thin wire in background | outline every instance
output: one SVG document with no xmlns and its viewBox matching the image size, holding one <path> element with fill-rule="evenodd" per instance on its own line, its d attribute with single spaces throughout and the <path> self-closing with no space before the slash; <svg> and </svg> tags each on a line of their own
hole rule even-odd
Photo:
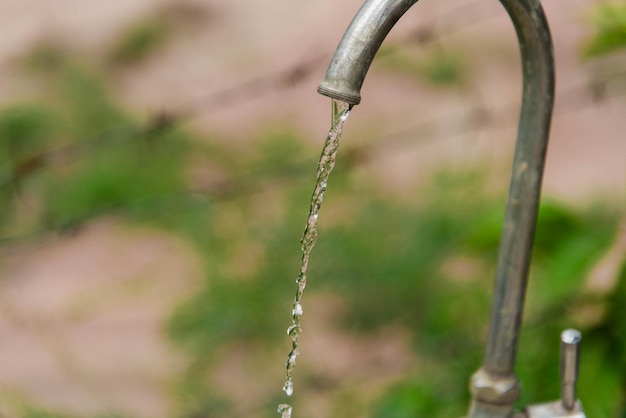
<svg viewBox="0 0 626 418">
<path fill-rule="evenodd" d="M 60 147 L 44 151 L 0 168 L 0 190 L 17 186 L 28 177 L 41 171 L 64 165 L 110 147 L 159 134 L 170 129 L 176 129 L 198 117 L 290 90 L 307 81 L 323 65 L 327 65 L 330 54 L 324 54 L 301 60 L 290 67 L 251 79 L 231 87 L 198 97 L 151 115 L 140 126 L 119 125 L 85 137 L 77 138 Z M 444 136 L 438 135 L 436 139 L 441 140 L 499 125 L 504 121 L 513 121 L 519 108 L 519 103 L 504 103 L 496 111 L 487 109 L 484 105 L 476 106 L 460 111 L 441 114 L 429 119 L 421 120 L 413 125 L 382 135 L 376 145 L 363 146 L 356 151 L 358 157 L 350 160 L 351 164 L 360 165 L 367 164 L 378 147 L 400 148 L 434 139 L 433 133 L 437 127 L 450 120 L 458 121 L 453 129 L 447 130 Z M 492 9 L 476 8 L 473 1 L 446 12 L 422 25 L 394 43 L 388 51 L 401 44 L 412 42 L 429 45 L 441 38 L 501 15 Z M 144 213 L 143 217 L 166 216 L 202 207 L 208 200 L 215 201 L 230 199 L 245 193 L 262 192 L 265 187 L 275 187 L 275 184 L 254 189 L 242 184 L 231 184 L 226 189 L 222 186 L 161 197 L 150 205 L 151 211 Z M 626 69 L 605 74 L 602 77 L 560 90 L 556 96 L 560 104 L 555 117 L 597 105 L 606 98 L 606 85 L 610 80 L 626 76 Z M 73 226 L 102 215 L 124 212 L 121 207 L 110 207 L 55 226 L 27 232 L 23 234 L 0 238 L 0 258 L 14 252 L 2 247 L 12 248 L 54 232 L 72 231 Z M 465 22 L 462 26 L 446 23 L 461 18 Z M 287 182 L 294 176 L 283 176 Z"/>
</svg>

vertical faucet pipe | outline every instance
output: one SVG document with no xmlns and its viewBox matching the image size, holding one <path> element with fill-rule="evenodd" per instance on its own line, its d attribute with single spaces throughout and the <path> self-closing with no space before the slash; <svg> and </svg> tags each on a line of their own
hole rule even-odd
<svg viewBox="0 0 626 418">
<path fill-rule="evenodd" d="M 520 48 L 523 73 L 523 97 L 505 218 L 499 251 L 494 293 L 487 344 L 482 368 L 473 376 L 471 385 L 473 396 L 470 418 L 487 418 L 508 417 L 512 412 L 512 408 L 519 395 L 519 384 L 514 371 L 515 359 L 522 319 L 523 309 L 539 203 L 542 179 L 553 107 L 555 78 L 552 42 L 547 20 L 538 0 L 501 0 L 515 27 Z"/>
<path fill-rule="evenodd" d="M 470 418 L 504 418 L 512 416 L 514 404 L 519 396 L 519 384 L 514 367 L 538 209 L 541 185 L 554 98 L 554 67 L 551 36 L 545 15 L 538 0 L 500 0 L 513 22 L 520 46 L 523 75 L 523 97 L 504 225 L 500 244 L 493 302 L 486 350 L 482 366 L 471 379 L 473 399 L 470 411 Z M 366 0 L 345 33 L 331 61 L 325 78 L 318 88 L 318 93 L 356 105 L 361 101 L 360 89 L 372 61 L 387 34 L 400 18 L 418 0 Z"/>
</svg>

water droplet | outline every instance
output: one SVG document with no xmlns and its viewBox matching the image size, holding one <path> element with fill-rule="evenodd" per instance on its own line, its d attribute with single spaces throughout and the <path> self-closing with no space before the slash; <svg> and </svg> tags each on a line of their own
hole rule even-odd
<svg viewBox="0 0 626 418">
<path fill-rule="evenodd" d="M 277 412 L 280 413 L 282 418 L 291 418 L 292 408 L 290 405 L 286 404 L 280 404 L 278 407 Z"/>
<path fill-rule="evenodd" d="M 302 305 L 298 302 L 297 301 L 294 305 L 292 312 L 293 317 L 294 316 L 298 316 L 298 317 L 303 315 L 303 310 Z"/>
<path fill-rule="evenodd" d="M 295 324 L 293 325 L 291 325 L 287 330 L 287 334 L 292 337 L 296 337 L 300 335 L 302 332 L 301 328 L 299 325 Z"/>
<path fill-rule="evenodd" d="M 288 365 L 292 367 L 294 367 L 296 363 L 297 357 L 296 355 L 293 355 L 288 358 Z"/>
<path fill-rule="evenodd" d="M 296 360 L 299 355 L 299 352 L 297 348 L 293 348 L 289 354 L 289 355 L 287 363 L 287 367 L 289 370 L 289 368 L 293 369 L 294 365 L 295 367 Z"/>
<path fill-rule="evenodd" d="M 283 388 L 283 390 L 286 394 L 288 396 L 292 396 L 294 390 L 294 386 L 292 381 L 290 380 L 288 380 L 285 384 Z"/>
</svg>

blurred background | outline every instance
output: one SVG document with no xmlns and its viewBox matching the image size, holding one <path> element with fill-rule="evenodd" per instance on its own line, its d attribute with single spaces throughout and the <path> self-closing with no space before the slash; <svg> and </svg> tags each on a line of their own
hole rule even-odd
<svg viewBox="0 0 626 418">
<path fill-rule="evenodd" d="M 69 0 L 0 0 L 0 365 L 0 416 L 45 418 L 276 417 L 276 405 L 283 401 L 284 364 L 291 344 L 286 334 L 300 258 L 299 240 L 305 223 L 319 153 L 330 122 L 330 101 L 315 92 L 338 41 L 362 1 L 112 0 L 104 2 Z M 363 102 L 352 111 L 320 218 L 320 237 L 311 259 L 293 403 L 297 417 L 462 417 L 468 405 L 468 380 L 481 362 L 521 94 L 520 60 L 514 30 L 498 1 L 426 0 L 408 12 L 385 42 L 363 86 Z M 563 328 L 578 327 L 584 336 L 579 392 L 589 417 L 626 417 L 626 240 L 626 5 L 623 1 L 549 0 L 543 1 L 553 32 L 557 70 L 556 104 L 518 364 L 524 391 L 519 405 L 558 399 L 559 334 Z"/>
</svg>

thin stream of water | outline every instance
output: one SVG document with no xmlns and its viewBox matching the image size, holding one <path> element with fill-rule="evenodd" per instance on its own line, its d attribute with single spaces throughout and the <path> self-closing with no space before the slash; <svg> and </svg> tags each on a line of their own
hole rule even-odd
<svg viewBox="0 0 626 418">
<path fill-rule="evenodd" d="M 327 186 L 328 178 L 334 167 L 342 131 L 352 106 L 344 102 L 332 99 L 332 114 L 331 127 L 325 142 L 318 166 L 316 184 L 312 196 L 306 226 L 301 241 L 302 256 L 299 274 L 296 281 L 297 289 L 292 310 L 292 323 L 287 330 L 292 343 L 292 347 L 288 355 L 286 363 L 286 381 L 282 389 L 288 396 L 292 396 L 294 390 L 293 375 L 299 351 L 298 342 L 302 330 L 301 325 L 301 318 L 303 314 L 302 299 L 307 282 L 307 272 L 310 254 L 317 240 L 317 224 L 319 213 Z M 280 404 L 277 409 L 282 418 L 291 418 L 292 408 L 289 404 Z"/>
</svg>

